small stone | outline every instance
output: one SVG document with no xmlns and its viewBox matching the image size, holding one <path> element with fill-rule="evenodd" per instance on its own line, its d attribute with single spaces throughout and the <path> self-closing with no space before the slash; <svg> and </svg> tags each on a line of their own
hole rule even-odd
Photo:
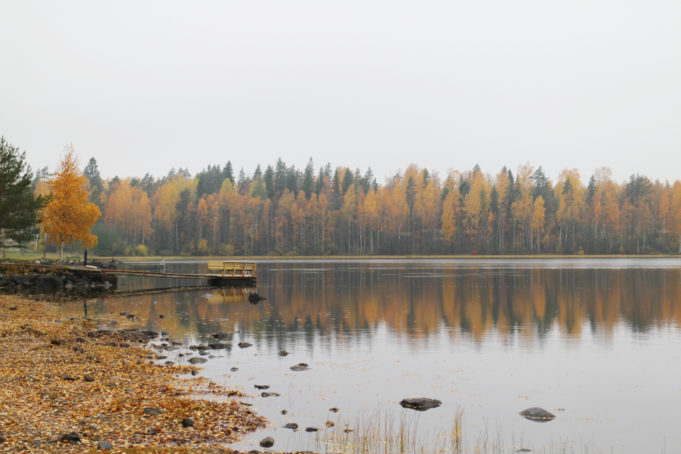
<svg viewBox="0 0 681 454">
<path fill-rule="evenodd" d="M 93 376 L 88 374 L 85 374 L 83 377 L 83 381 L 88 382 L 94 382 L 95 380 Z"/>
<path fill-rule="evenodd" d="M 75 432 L 72 432 L 68 434 L 63 434 L 59 439 L 60 442 L 65 443 L 79 443 L 81 442 L 81 438 L 79 434 Z"/>
<path fill-rule="evenodd" d="M 279 352 L 279 356 L 285 357 L 286 356 L 289 354 L 286 350 L 280 350 Z"/>
<path fill-rule="evenodd" d="M 318 430 L 318 428 L 314 427 L 306 427 L 305 431 L 308 432 L 317 432 Z"/>
<path fill-rule="evenodd" d="M 288 423 L 284 425 L 283 428 L 295 430 L 299 429 L 298 428 L 298 424 L 296 423 Z"/>
<path fill-rule="evenodd" d="M 113 446 L 111 442 L 105 441 L 99 441 L 98 444 L 98 449 L 101 450 L 109 450 L 113 449 Z"/>
<path fill-rule="evenodd" d="M 285 415 L 289 412 L 285 409 L 283 409 L 282 411 L 281 409 L 281 414 L 284 415 Z"/>
<path fill-rule="evenodd" d="M 252 344 L 248 342 L 239 342 L 238 345 L 241 348 L 247 348 L 252 346 L 254 344 Z"/>
<path fill-rule="evenodd" d="M 237 367 L 233 367 L 229 370 L 232 372 L 235 372 L 239 370 L 239 368 Z"/>
<path fill-rule="evenodd" d="M 334 427 L 335 425 L 335 423 L 329 420 L 328 419 L 325 423 L 325 426 L 328 427 Z"/>
<path fill-rule="evenodd" d="M 265 437 L 267 438 L 262 439 L 259 444 L 262 447 L 269 448 L 273 446 L 274 444 L 274 439 L 270 437 Z"/>
<path fill-rule="evenodd" d="M 145 407 L 143 410 L 143 415 L 147 416 L 151 416 L 158 415 L 162 414 L 164 412 L 160 409 L 155 407 Z"/>
<path fill-rule="evenodd" d="M 201 364 L 207 362 L 207 359 L 200 357 L 194 357 L 189 359 L 189 363 L 194 364 Z"/>
<path fill-rule="evenodd" d="M 268 385 L 260 385 L 256 384 L 253 386 L 257 389 L 262 390 L 268 389 L 271 387 Z"/>
<path fill-rule="evenodd" d="M 328 410 L 335 413 L 336 413 L 340 410 L 336 407 L 333 407 Z"/>
<path fill-rule="evenodd" d="M 309 365 L 305 363 L 300 363 L 291 367 L 290 366 L 290 370 L 295 371 L 303 371 L 308 369 L 309 367 Z"/>
<path fill-rule="evenodd" d="M 280 396 L 280 394 L 275 392 L 264 392 L 260 394 L 262 395 L 260 396 L 265 397 L 276 397 Z"/>
<path fill-rule="evenodd" d="M 69 375 L 62 375 L 61 379 L 68 381 L 75 381 L 78 379 Z"/>
<path fill-rule="evenodd" d="M 194 420 L 191 418 L 183 418 L 181 422 L 183 427 L 187 428 L 188 427 L 192 427 L 194 424 Z"/>
<path fill-rule="evenodd" d="M 160 431 L 156 428 L 150 428 L 147 432 L 147 434 L 152 436 L 158 434 L 159 432 Z"/>
</svg>

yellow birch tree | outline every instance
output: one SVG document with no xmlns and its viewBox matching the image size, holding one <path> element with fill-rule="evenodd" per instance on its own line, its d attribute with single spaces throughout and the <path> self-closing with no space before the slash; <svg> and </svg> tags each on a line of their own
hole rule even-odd
<svg viewBox="0 0 681 454">
<path fill-rule="evenodd" d="M 53 198 L 45 208 L 43 214 L 43 228 L 49 240 L 60 246 L 59 260 L 62 261 L 64 244 L 72 244 L 77 241 L 81 242 L 84 247 L 94 247 L 97 242 L 97 237 L 89 232 L 101 213 L 97 205 L 88 202 L 88 182 L 86 177 L 80 172 L 73 147 L 69 145 L 57 171 L 48 182 L 48 186 Z"/>
</svg>

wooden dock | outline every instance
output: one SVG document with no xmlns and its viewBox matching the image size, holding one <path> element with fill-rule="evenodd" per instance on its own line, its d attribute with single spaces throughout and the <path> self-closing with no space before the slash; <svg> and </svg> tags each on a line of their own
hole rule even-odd
<svg viewBox="0 0 681 454">
<path fill-rule="evenodd" d="M 208 285 L 223 287 L 254 286 L 256 283 L 256 264 L 252 262 L 224 261 L 212 261 L 208 263 L 209 274 L 184 273 L 151 271 L 137 270 L 103 269 L 92 269 L 101 273 L 104 280 L 117 280 L 117 276 L 132 276 L 154 278 L 192 279 L 205 280 Z M 87 270 L 90 268 L 84 267 L 77 267 L 81 270 Z"/>
<path fill-rule="evenodd" d="M 182 279 L 203 280 L 206 285 L 217 287 L 253 287 L 256 283 L 256 264 L 251 262 L 219 261 L 221 262 L 209 262 L 208 268 L 211 272 L 203 274 L 117 269 L 106 269 L 88 266 L 52 265 L 25 263 L 6 263 L 0 264 L 0 274 L 11 275 L 42 275 L 55 274 L 62 275 L 66 274 L 92 282 L 103 283 L 108 282 L 114 290 L 118 287 L 118 277 L 123 276 L 131 276 L 143 278 L 163 278 Z"/>
<path fill-rule="evenodd" d="M 85 273 L 92 272 L 96 272 L 101 273 L 103 279 L 110 281 L 117 281 L 118 276 L 132 276 L 152 278 L 166 278 L 193 279 L 206 280 L 209 285 L 218 286 L 253 286 L 256 282 L 256 276 L 225 275 L 212 273 L 204 274 L 158 272 L 151 271 L 133 270 L 105 269 L 92 270 L 82 267 L 78 267 L 78 270 Z M 71 271 L 76 267 L 70 267 Z"/>
</svg>

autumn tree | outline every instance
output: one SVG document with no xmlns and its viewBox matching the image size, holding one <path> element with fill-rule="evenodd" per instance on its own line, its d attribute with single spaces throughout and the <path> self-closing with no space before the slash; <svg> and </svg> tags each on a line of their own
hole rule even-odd
<svg viewBox="0 0 681 454">
<path fill-rule="evenodd" d="M 84 247 L 94 247 L 98 238 L 89 231 L 101 214 L 100 210 L 95 204 L 88 202 L 88 182 L 86 177 L 79 171 L 75 154 L 73 147 L 70 145 L 65 148 L 65 155 L 60 163 L 57 171 L 47 183 L 51 193 L 51 199 L 45 208 L 43 215 L 43 228 L 49 240 L 60 246 L 59 260 L 62 261 L 64 244 L 82 243 Z"/>
<path fill-rule="evenodd" d="M 172 171 L 165 177 L 156 180 L 148 174 L 141 179 L 116 178 L 102 182 L 102 196 L 99 200 L 107 211 L 97 227 L 101 245 L 117 243 L 120 251 L 131 251 L 147 242 L 154 253 L 213 254 L 231 255 L 248 254 L 430 253 L 462 253 L 474 249 L 491 253 L 546 251 L 609 253 L 632 251 L 676 252 L 681 242 L 681 183 L 655 183 L 638 176 L 623 184 L 614 182 L 608 169 L 598 169 L 585 188 L 575 170 L 565 170 L 554 184 L 540 167 L 520 166 L 516 175 L 505 167 L 494 176 L 488 176 L 477 166 L 468 171 L 451 170 L 442 183 L 436 174 L 412 164 L 379 186 L 369 168 L 365 173 L 340 166 L 334 170 L 329 163 L 315 171 L 312 160 L 301 171 L 279 159 L 275 165 L 258 166 L 252 176 L 243 171 L 234 179 L 231 163 L 224 167 L 210 166 L 193 177 L 185 170 Z M 96 162 L 91 162 L 87 176 L 97 185 Z M 44 182 L 36 181 L 36 194 Z"/>
<path fill-rule="evenodd" d="M 37 213 L 43 204 L 42 196 L 34 197 L 32 185 L 32 171 L 25 161 L 25 153 L 20 153 L 18 149 L 7 142 L 4 137 L 0 137 L 0 248 L 6 239 L 21 243 L 33 238 L 37 231 Z"/>
<path fill-rule="evenodd" d="M 454 242 L 456 230 L 456 218 L 459 207 L 459 199 L 454 191 L 449 191 L 446 196 L 443 202 L 441 221 L 442 230 L 441 232 L 443 241 L 446 246 L 451 247 Z"/>
<path fill-rule="evenodd" d="M 532 225 L 531 242 L 533 245 L 532 237 L 535 236 L 537 249 L 539 251 L 541 250 L 542 238 L 544 233 L 545 217 L 545 206 L 543 197 L 540 194 L 535 200 L 533 205 L 532 214 Z M 532 251 L 533 246 L 529 247 Z"/>
</svg>

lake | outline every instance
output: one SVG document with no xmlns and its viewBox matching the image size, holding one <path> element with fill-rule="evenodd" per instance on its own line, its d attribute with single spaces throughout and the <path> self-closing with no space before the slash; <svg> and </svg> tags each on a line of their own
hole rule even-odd
<svg viewBox="0 0 681 454">
<path fill-rule="evenodd" d="M 234 345 L 231 350 L 213 350 L 201 374 L 252 396 L 242 399 L 272 423 L 234 447 L 257 450 L 259 439 L 273 436 L 276 450 L 338 451 L 331 440 L 346 428 L 369 427 L 377 421 L 405 428 L 417 439 L 412 443 L 430 452 L 447 446 L 457 410 L 463 413 L 464 442 L 468 450 L 496 443 L 502 453 L 525 448 L 540 452 L 681 452 L 681 387 L 681 259 L 454 259 L 450 260 L 343 260 L 259 261 L 257 292 L 268 299 L 256 305 L 247 302 L 247 289 L 206 289 L 130 297 L 116 296 L 87 303 L 89 316 L 116 315 L 123 327 L 127 320 L 117 314 L 130 311 L 139 318 L 135 323 L 166 331 L 184 346 L 168 353 L 169 358 L 185 364 L 190 345 L 215 341 L 210 334 L 224 331 Z M 423 412 L 400 408 L 399 401 L 406 397 L 430 397 L 443 401 L 440 407 Z M 539 423 L 523 419 L 517 412 L 538 405 L 557 415 L 553 422 Z M 167 262 L 167 271 L 206 272 L 206 262 Z M 168 284 L 130 279 L 120 284 L 131 289 Z M 64 314 L 82 313 L 82 302 L 64 304 Z M 256 385 L 267 385 L 280 396 L 261 397 Z M 289 368 L 304 361 L 310 369 L 296 372 Z M 288 421 L 298 423 L 299 431 L 282 428 Z M 236 344 L 243 341 L 254 345 L 240 349 Z M 304 432 L 307 426 L 321 429 L 315 433 Z"/>
</svg>

